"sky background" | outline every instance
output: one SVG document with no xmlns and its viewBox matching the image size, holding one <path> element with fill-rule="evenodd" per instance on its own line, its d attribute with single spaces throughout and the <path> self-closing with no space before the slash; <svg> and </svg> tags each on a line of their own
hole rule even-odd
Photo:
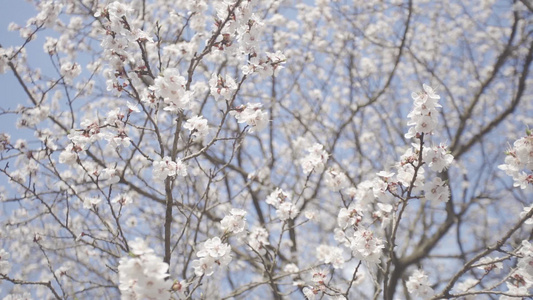
<svg viewBox="0 0 533 300">
<path fill-rule="evenodd" d="M 23 0 L 0 0 L 0 31 L 0 44 L 5 48 L 23 45 L 24 39 L 20 37 L 18 32 L 8 31 L 8 25 L 12 22 L 21 25 L 25 25 L 28 18 L 36 15 L 36 11 L 31 4 Z M 0 108 L 14 110 L 19 104 L 28 105 L 29 101 L 21 86 L 20 86 L 12 72 L 8 70 L 5 74 L 0 74 Z M 11 136 L 13 142 L 20 138 L 28 138 L 32 137 L 32 133 L 28 130 L 24 129 L 15 129 L 15 124 L 17 119 L 17 115 L 6 115 L 2 117 L 0 132 L 8 132 Z M 48 59 L 47 55 L 43 52 L 42 47 L 36 46 L 43 43 L 40 41 L 44 39 L 44 34 L 38 35 L 37 40 L 30 43 L 26 48 L 28 55 L 28 60 L 31 67 L 47 65 L 41 61 Z M 42 70 L 44 74 L 47 70 Z"/>
</svg>

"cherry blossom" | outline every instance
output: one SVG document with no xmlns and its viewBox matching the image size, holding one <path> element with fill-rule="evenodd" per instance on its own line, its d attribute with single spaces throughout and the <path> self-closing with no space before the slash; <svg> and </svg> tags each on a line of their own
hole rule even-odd
<svg viewBox="0 0 533 300">
<path fill-rule="evenodd" d="M 453 160 L 453 156 L 446 152 L 446 147 L 441 144 L 441 145 L 428 148 L 424 148 L 423 156 L 423 160 L 428 163 L 429 167 L 436 172 L 441 172 L 449 167 Z"/>
<path fill-rule="evenodd" d="M 347 178 L 345 174 L 335 169 L 332 168 L 326 171 L 326 185 L 329 187 L 331 191 L 338 191 L 343 189 L 349 186 L 349 183 Z"/>
<path fill-rule="evenodd" d="M 431 134 L 437 125 L 437 119 L 438 113 L 436 108 L 441 107 L 437 102 L 440 98 L 429 85 L 423 84 L 424 92 L 418 93 L 413 93 L 412 97 L 414 101 L 414 108 L 407 116 L 411 121 L 406 125 L 413 126 L 409 128 L 409 132 L 405 134 L 405 138 L 412 138 L 418 133 L 422 133 Z"/>
<path fill-rule="evenodd" d="M 352 237 L 349 237 L 350 243 L 350 247 L 354 256 L 355 256 L 359 259 L 367 261 L 373 263 L 379 263 L 382 251 L 385 246 L 383 241 L 378 237 L 374 236 L 374 233 L 369 230 L 365 229 L 361 229 L 354 232 Z"/>
<path fill-rule="evenodd" d="M 515 141 L 512 148 L 506 152 L 505 164 L 499 165 L 498 168 L 506 172 L 506 174 L 512 177 L 514 181 L 514 186 L 525 190 L 529 185 L 533 184 L 533 175 L 530 170 L 533 170 L 533 134 L 528 130 L 528 135 Z M 522 170 L 527 169 L 527 173 Z"/>
<path fill-rule="evenodd" d="M 153 162 L 153 168 L 152 173 L 154 177 L 159 180 L 163 180 L 170 176 L 170 177 L 175 176 L 187 176 L 187 169 L 184 163 L 179 159 L 173 161 L 168 157 L 164 157 L 162 160 Z"/>
<path fill-rule="evenodd" d="M 208 121 L 204 118 L 201 116 L 196 115 L 188 119 L 184 125 L 183 126 L 184 128 L 189 130 L 193 140 L 201 140 L 208 134 L 209 130 Z"/>
<path fill-rule="evenodd" d="M 142 298 L 159 299 L 166 299 L 170 298 L 170 294 L 171 282 L 165 280 L 168 275 L 168 264 L 164 263 L 144 241 L 138 238 L 131 244 L 131 249 L 132 257 L 122 257 L 119 262 L 118 270 L 120 283 L 119 288 L 122 294 L 122 299 L 138 299 Z"/>
<path fill-rule="evenodd" d="M 5 94 L 0 105 L 0 203 L 0 299 L 253 299 L 399 299 L 403 297 L 428 299 L 531 298 L 533 279 L 531 247 L 533 158 L 531 130 L 519 133 L 533 123 L 532 81 L 533 47 L 530 26 L 531 7 L 524 1 L 403 1 L 351 0 L 279 1 L 275 0 L 75 1 L 48 0 L 27 2 L 28 10 L 5 4 L 7 33 L 0 36 L 0 83 Z M 15 13 L 27 20 L 14 20 Z"/>
<path fill-rule="evenodd" d="M 241 209 L 237 209 L 233 208 L 230 212 L 230 215 L 227 215 L 222 219 L 221 224 L 221 228 L 222 230 L 234 233 L 238 233 L 242 232 L 245 228 L 246 224 L 246 218 L 245 220 L 246 211 L 245 211 Z"/>
<path fill-rule="evenodd" d="M 9 258 L 10 256 L 8 252 L 3 249 L 0 249 L 0 274 L 6 274 L 10 272 L 11 266 L 9 262 Z"/>
<path fill-rule="evenodd" d="M 238 123 L 245 123 L 250 126 L 249 131 L 250 132 L 260 131 L 266 127 L 268 123 L 268 113 L 261 111 L 262 104 L 258 103 L 251 104 L 249 102 L 247 105 L 243 105 L 239 106 L 230 112 L 237 119 Z"/>
<path fill-rule="evenodd" d="M 227 75 L 224 78 L 220 75 L 213 74 L 209 82 L 211 94 L 216 100 L 226 100 L 226 101 L 230 100 L 237 88 L 237 85 L 235 81 L 231 76 Z"/>
<path fill-rule="evenodd" d="M 228 265 L 232 259 L 230 251 L 231 251 L 231 247 L 227 244 L 222 242 L 219 237 L 215 237 L 207 240 L 200 246 L 200 250 L 195 254 L 200 258 L 193 261 L 192 266 L 196 275 L 199 276 L 205 275 L 206 276 L 210 276 L 214 273 L 216 264 L 221 268 Z"/>
<path fill-rule="evenodd" d="M 304 173 L 308 174 L 312 172 L 321 173 L 325 167 L 325 163 L 327 162 L 329 155 L 324 149 L 323 145 L 316 143 L 306 151 L 310 152 L 306 157 L 302 158 L 300 162 L 302 166 Z"/>
<path fill-rule="evenodd" d="M 424 187 L 424 194 L 426 198 L 430 201 L 437 202 L 448 202 L 450 195 L 449 188 L 445 184 L 439 177 L 435 177 L 432 181 L 427 181 Z"/>
<path fill-rule="evenodd" d="M 260 227 L 255 227 L 250 231 L 249 238 L 249 244 L 250 248 L 262 255 L 266 254 L 266 250 L 265 247 L 269 245 L 270 245 L 268 238 L 268 233 L 264 228 Z"/>
<path fill-rule="evenodd" d="M 434 292 L 430 285 L 428 277 L 423 270 L 418 269 L 413 272 L 406 284 L 409 293 L 416 297 L 419 297 L 423 299 L 427 299 L 433 296 Z"/>
</svg>

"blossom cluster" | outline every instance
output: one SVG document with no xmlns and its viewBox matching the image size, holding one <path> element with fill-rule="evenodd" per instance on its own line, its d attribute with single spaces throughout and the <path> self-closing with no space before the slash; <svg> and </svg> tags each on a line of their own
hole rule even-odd
<svg viewBox="0 0 533 300">
<path fill-rule="evenodd" d="M 252 250 L 260 254 L 261 255 L 265 255 L 266 253 L 266 247 L 271 244 L 270 243 L 268 239 L 268 231 L 262 227 L 257 227 L 257 226 L 252 228 L 248 236 L 248 244 Z"/>
<path fill-rule="evenodd" d="M 204 118 L 201 116 L 196 115 L 188 119 L 184 125 L 182 126 L 186 129 L 190 131 L 191 137 L 194 141 L 195 140 L 201 141 L 208 134 L 209 130 L 208 121 Z"/>
<path fill-rule="evenodd" d="M 520 248 L 518 251 L 518 256 L 517 269 L 512 276 L 516 279 L 521 279 L 518 286 L 523 288 L 526 291 L 532 287 L 533 287 L 533 245 L 528 240 L 523 240 Z"/>
<path fill-rule="evenodd" d="M 338 191 L 348 187 L 349 186 L 349 182 L 347 176 L 342 172 L 335 168 L 331 168 L 326 171 L 325 178 L 325 182 L 328 188 L 332 191 Z"/>
<path fill-rule="evenodd" d="M 11 267 L 11 265 L 8 260 L 10 256 L 8 252 L 1 248 L 0 249 L 0 274 L 6 274 L 10 271 Z"/>
<path fill-rule="evenodd" d="M 135 54 L 139 48 L 139 43 L 153 42 L 147 33 L 135 26 L 131 16 L 134 10 L 130 5 L 115 1 L 110 3 L 104 8 L 96 12 L 95 17 L 100 18 L 106 29 L 106 34 L 101 42 L 101 46 L 104 50 L 103 57 L 109 62 L 109 68 L 103 71 L 106 80 L 107 90 L 113 92 L 118 95 L 129 85 L 128 79 L 133 79 L 137 77 L 135 72 L 127 72 L 126 68 L 129 63 L 140 68 L 145 68 L 144 62 L 136 62 L 137 57 Z"/>
<path fill-rule="evenodd" d="M 445 145 L 439 144 L 438 146 L 428 147 L 424 148 L 423 153 L 423 159 L 429 166 L 432 171 L 437 172 L 441 172 L 449 167 L 452 162 L 454 158 L 447 150 Z"/>
<path fill-rule="evenodd" d="M 316 255 L 317 259 L 326 264 L 330 264 L 336 269 L 342 268 L 345 262 L 343 251 L 341 248 L 322 244 L 322 245 L 318 246 Z"/>
<path fill-rule="evenodd" d="M 140 238 L 136 238 L 133 242 L 130 242 L 130 256 L 120 258 L 118 269 L 119 275 L 119 288 L 122 295 L 122 299 L 169 299 L 172 282 L 165 279 L 169 276 L 168 271 L 168 264 L 163 262 L 159 257 L 155 255 L 153 250 L 149 248 L 146 242 Z"/>
<path fill-rule="evenodd" d="M 281 69 L 283 69 L 283 65 L 286 61 L 286 57 L 280 50 L 275 53 L 266 52 L 267 59 L 260 59 L 257 57 L 253 57 L 249 60 L 249 64 L 242 67 L 242 73 L 246 75 L 251 74 L 255 72 L 259 74 L 262 78 L 266 78 L 270 76 L 277 76 Z"/>
<path fill-rule="evenodd" d="M 241 209 L 232 208 L 230 214 L 225 216 L 221 221 L 221 229 L 226 232 L 234 233 L 235 234 L 243 232 L 245 228 L 246 222 L 246 217 L 247 212 Z"/>
<path fill-rule="evenodd" d="M 170 157 L 167 156 L 162 159 L 158 161 L 153 161 L 153 166 L 152 173 L 154 178 L 158 180 L 163 180 L 168 177 L 177 176 L 183 176 L 181 177 L 187 176 L 187 169 L 185 164 L 179 158 L 175 161 L 172 161 Z"/>
<path fill-rule="evenodd" d="M 533 185 L 533 132 L 528 130 L 526 136 L 517 140 L 513 143 L 513 147 L 506 152 L 505 164 L 500 165 L 498 169 L 504 170 L 508 176 L 512 177 L 514 181 L 514 186 L 522 189 L 526 189 L 529 186 Z"/>
<path fill-rule="evenodd" d="M 277 187 L 277 189 L 268 196 L 267 195 L 266 203 L 271 205 L 276 208 L 276 214 L 280 220 L 284 221 L 295 218 L 298 215 L 299 211 L 295 204 L 292 203 L 289 195 L 281 189 Z"/>
<path fill-rule="evenodd" d="M 249 127 L 250 125 L 249 132 L 258 131 L 264 129 L 267 125 L 269 121 L 267 113 L 261 110 L 262 104 L 258 103 L 253 104 L 249 103 L 245 105 L 241 105 L 230 111 L 230 114 L 234 115 L 238 122 L 239 123 L 246 123 Z"/>
<path fill-rule="evenodd" d="M 210 90 L 211 94 L 217 101 L 222 100 L 229 101 L 237 89 L 237 85 L 234 79 L 228 74 L 224 77 L 220 76 L 222 75 L 213 74 L 209 82 Z"/>
<path fill-rule="evenodd" d="M 175 68 L 166 68 L 154 81 L 154 85 L 149 88 L 153 90 L 156 96 L 162 98 L 165 105 L 164 111 L 167 111 L 176 113 L 181 110 L 189 108 L 189 105 L 192 99 L 193 93 L 192 91 L 186 89 L 186 79 L 179 74 L 179 70 Z"/>
<path fill-rule="evenodd" d="M 436 101 L 440 98 L 430 86 L 424 84 L 423 86 L 424 92 L 418 93 L 413 93 L 412 97 L 414 101 L 414 108 L 408 115 L 409 121 L 407 125 L 411 126 L 408 132 L 404 137 L 408 139 L 414 137 L 418 134 L 424 133 L 425 134 L 431 134 L 436 127 L 438 119 L 437 120 L 438 113 L 436 109 L 442 106 Z"/>
<path fill-rule="evenodd" d="M 409 278 L 406 284 L 409 293 L 416 297 L 419 297 L 423 299 L 429 299 L 434 295 L 434 291 L 431 287 L 427 274 L 423 270 L 417 269 L 419 270 L 415 270 Z"/>
<path fill-rule="evenodd" d="M 309 174 L 312 172 L 318 173 L 322 173 L 325 167 L 325 165 L 328 159 L 329 155 L 321 144 L 316 143 L 308 149 L 309 154 L 301 159 L 300 163 L 302 166 L 304 174 Z"/>
<path fill-rule="evenodd" d="M 219 237 L 215 237 L 207 240 L 199 246 L 199 249 L 196 254 L 199 259 L 197 259 L 192 262 L 192 266 L 196 275 L 199 276 L 211 276 L 214 272 L 216 266 L 223 267 L 227 266 L 232 260 L 231 253 L 231 248 L 229 244 L 225 243 L 224 244 Z"/>
</svg>

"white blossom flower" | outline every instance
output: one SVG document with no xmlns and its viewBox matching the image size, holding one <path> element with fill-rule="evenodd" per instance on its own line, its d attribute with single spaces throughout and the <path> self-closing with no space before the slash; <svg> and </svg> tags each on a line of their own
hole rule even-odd
<svg viewBox="0 0 533 300">
<path fill-rule="evenodd" d="M 355 257 L 359 259 L 367 261 L 373 263 L 379 263 L 382 251 L 385 246 L 383 241 L 379 238 L 375 237 L 373 233 L 369 230 L 365 229 L 356 230 L 350 240 L 350 247 Z"/>
<path fill-rule="evenodd" d="M 182 109 L 188 108 L 192 97 L 192 92 L 185 89 L 186 83 L 187 82 L 185 78 L 179 74 L 179 70 L 174 68 L 166 68 L 161 75 L 154 80 L 154 85 L 149 88 L 154 91 L 155 95 L 163 98 L 165 104 L 168 105 L 163 109 L 172 112 L 176 112 Z"/>
<path fill-rule="evenodd" d="M 437 146 L 424 148 L 423 155 L 423 159 L 429 166 L 433 171 L 437 172 L 441 172 L 449 167 L 453 160 L 453 156 L 451 154 L 447 153 L 446 146 L 442 145 Z"/>
<path fill-rule="evenodd" d="M 209 130 L 208 121 L 204 118 L 201 116 L 196 115 L 188 119 L 184 125 L 182 126 L 186 129 L 188 129 L 191 134 L 193 140 L 201 140 L 208 134 Z"/>
<path fill-rule="evenodd" d="M 285 265 L 283 269 L 284 272 L 289 273 L 298 273 L 300 271 L 297 265 L 293 263 L 288 263 L 290 264 Z"/>
<path fill-rule="evenodd" d="M 439 177 L 435 177 L 432 181 L 427 182 L 424 186 L 424 194 L 426 198 L 430 201 L 435 202 L 447 202 L 450 197 L 450 193 L 449 188 Z"/>
<path fill-rule="evenodd" d="M 90 209 L 96 206 L 100 203 L 101 203 L 102 199 L 98 197 L 85 197 L 83 200 L 83 208 L 88 209 Z"/>
<path fill-rule="evenodd" d="M 78 147 L 71 143 L 69 143 L 65 149 L 65 150 L 60 153 L 59 158 L 59 163 L 70 165 L 72 165 L 76 163 L 78 158 L 78 152 L 81 152 L 81 148 Z"/>
<path fill-rule="evenodd" d="M 297 207 L 293 204 L 289 202 L 284 202 L 282 203 L 281 203 L 276 211 L 276 215 L 280 218 L 280 220 L 284 221 L 295 218 L 298 215 L 299 211 Z"/>
<path fill-rule="evenodd" d="M 331 191 L 336 192 L 348 187 L 349 186 L 349 182 L 347 176 L 342 172 L 334 168 L 331 168 L 326 171 L 325 178 L 325 182 L 327 186 Z"/>
<path fill-rule="evenodd" d="M 230 100 L 237 88 L 237 85 L 234 79 L 228 74 L 226 75 L 225 79 L 220 75 L 212 74 L 211 78 L 209 81 L 210 91 L 212 96 L 217 100 L 226 100 L 226 101 Z"/>
<path fill-rule="evenodd" d="M 317 259 L 326 264 L 330 264 L 331 263 L 334 268 L 337 269 L 342 268 L 343 264 L 344 266 L 345 261 L 343 257 L 343 250 L 340 248 L 332 246 L 324 245 L 319 245 L 316 251 L 316 255 Z"/>
<path fill-rule="evenodd" d="M 66 84 L 72 84 L 74 78 L 75 78 L 80 75 L 82 71 L 81 67 L 78 63 L 67 61 L 65 61 L 61 64 L 60 73 L 65 81 Z"/>
<path fill-rule="evenodd" d="M 477 269 L 481 269 L 483 270 L 487 273 L 494 271 L 494 273 L 499 274 L 500 272 L 503 268 L 503 263 L 501 262 L 494 262 L 495 259 L 492 259 L 488 257 L 483 257 L 479 260 Z"/>
<path fill-rule="evenodd" d="M 187 169 L 185 164 L 179 158 L 175 161 L 172 161 L 170 157 L 166 156 L 162 160 L 153 162 L 153 166 L 152 173 L 154 178 L 158 180 L 163 180 L 170 176 L 178 176 L 178 175 L 183 177 L 187 176 Z"/>
<path fill-rule="evenodd" d="M 245 227 L 246 223 L 246 219 L 245 217 L 247 213 L 247 212 L 241 209 L 232 208 L 230 212 L 230 215 L 227 215 L 222 219 L 221 224 L 221 229 L 224 231 L 235 233 L 239 233 L 243 231 Z"/>
<path fill-rule="evenodd" d="M 248 240 L 248 245 L 255 251 L 262 255 L 266 254 L 266 250 L 265 249 L 266 246 L 270 245 L 269 241 L 268 240 L 268 233 L 264 228 L 260 227 L 253 227 L 248 237 L 249 241 Z"/>
<path fill-rule="evenodd" d="M 250 127 L 249 131 L 252 132 L 259 131 L 265 128 L 269 122 L 267 113 L 261 110 L 262 104 L 258 103 L 250 104 L 249 102 L 248 104 L 240 106 L 230 111 L 230 114 L 234 115 L 238 122 L 239 123 L 245 123 Z"/>
<path fill-rule="evenodd" d="M 307 150 L 309 153 L 307 156 L 300 160 L 300 165 L 301 163 L 304 173 L 304 174 L 308 174 L 312 172 L 321 173 L 324 169 L 329 156 L 329 154 L 324 150 L 324 146 L 317 143 Z"/>
<path fill-rule="evenodd" d="M 281 204 L 285 202 L 290 202 L 290 195 L 286 193 L 281 189 L 280 188 L 276 188 L 276 190 L 267 196 L 266 201 L 266 203 L 273 206 L 277 209 L 278 209 Z"/>
<path fill-rule="evenodd" d="M 113 168 L 103 168 L 100 173 L 99 180 L 106 180 L 106 183 L 110 184 L 114 184 L 119 182 L 120 180 L 120 172 L 117 170 Z"/>
<path fill-rule="evenodd" d="M 411 120 L 406 124 L 411 127 L 406 135 L 405 133 L 405 138 L 410 138 L 415 137 L 417 133 L 431 134 L 437 125 L 437 120 L 438 113 L 436 109 L 437 107 L 441 107 L 437 101 L 440 98 L 429 85 L 423 84 L 424 92 L 420 93 L 413 93 L 412 97 L 414 101 L 414 107 L 407 117 Z"/>
<path fill-rule="evenodd" d="M 506 152 L 507 155 L 505 159 L 505 163 L 497 167 L 506 172 L 507 175 L 512 177 L 514 181 L 514 186 L 522 189 L 526 189 L 529 186 L 533 185 L 533 173 L 530 172 L 533 170 L 533 133 L 528 131 L 527 136 L 519 139 L 514 142 L 513 147 Z M 527 173 L 522 170 L 526 169 Z"/>
<path fill-rule="evenodd" d="M 9 261 L 8 261 L 10 256 L 8 252 L 1 248 L 0 249 L 0 274 L 8 274 L 11 268 L 11 265 Z"/>
<path fill-rule="evenodd" d="M 231 254 L 231 247 L 227 243 L 223 243 L 219 237 L 215 237 L 207 240 L 199 246 L 199 250 L 196 254 L 199 259 L 193 261 L 192 266 L 196 275 L 199 276 L 205 275 L 206 276 L 211 276 L 214 272 L 216 266 L 223 267 L 227 266 L 232 259 Z"/>
<path fill-rule="evenodd" d="M 362 211 L 358 204 L 352 202 L 348 208 L 341 208 L 338 215 L 337 222 L 340 228 L 344 229 L 348 227 L 349 226 L 357 225 L 362 220 L 363 216 Z"/>
<path fill-rule="evenodd" d="M 122 257 L 119 262 L 118 270 L 119 272 L 119 286 L 123 299 L 169 299 L 172 282 L 168 280 L 164 280 L 168 277 L 168 264 L 162 261 L 162 259 L 156 256 L 151 248 L 149 248 L 145 241 L 137 237 L 133 242 L 130 242 L 131 256 Z"/>
<path fill-rule="evenodd" d="M 406 285 L 409 293 L 416 297 L 420 297 L 424 299 L 431 298 L 434 294 L 434 290 L 430 287 L 428 276 L 421 270 L 415 270 L 407 282 Z"/>
</svg>

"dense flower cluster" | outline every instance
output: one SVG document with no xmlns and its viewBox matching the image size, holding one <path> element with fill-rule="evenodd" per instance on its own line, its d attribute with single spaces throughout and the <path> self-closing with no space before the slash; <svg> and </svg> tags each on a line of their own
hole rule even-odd
<svg viewBox="0 0 533 300">
<path fill-rule="evenodd" d="M 276 208 L 276 214 L 282 221 L 286 221 L 286 220 L 295 218 L 299 214 L 299 210 L 290 200 L 290 196 L 278 187 L 277 189 L 268 196 L 265 203 L 272 205 Z"/>
<path fill-rule="evenodd" d="M 10 256 L 8 252 L 3 249 L 0 248 L 0 274 L 6 274 L 10 271 L 11 267 L 11 265 L 8 260 Z"/>
<path fill-rule="evenodd" d="M 442 144 L 437 146 L 424 148 L 423 155 L 423 160 L 428 163 L 429 167 L 436 172 L 441 172 L 449 167 L 453 160 L 453 156 L 449 153 L 447 153 L 446 147 Z"/>
<path fill-rule="evenodd" d="M 252 250 L 262 255 L 266 254 L 266 247 L 270 244 L 268 238 L 268 233 L 264 228 L 260 227 L 254 227 L 250 232 L 248 238 L 248 244 Z"/>
<path fill-rule="evenodd" d="M 329 155 L 325 150 L 323 145 L 316 143 L 307 150 L 309 153 L 308 155 L 301 159 L 300 163 L 302 166 L 304 174 L 309 174 L 312 172 L 318 173 L 322 173 L 325 167 L 325 165 L 328 159 Z"/>
<path fill-rule="evenodd" d="M 341 248 L 332 246 L 325 245 L 321 245 L 316 249 L 317 254 L 316 255 L 317 259 L 326 264 L 330 264 L 336 269 L 342 268 L 345 262 L 343 255 L 343 251 Z"/>
<path fill-rule="evenodd" d="M 325 180 L 325 182 L 328 187 L 331 191 L 338 191 L 348 187 L 349 186 L 349 182 L 347 176 L 342 172 L 334 168 L 331 168 L 326 171 Z"/>
<path fill-rule="evenodd" d="M 532 93 L 528 77 L 533 50 L 525 16 L 531 13 L 524 1 L 497 4 L 506 15 L 492 9 L 494 1 L 483 1 L 476 7 L 464 1 L 414 1 L 402 6 L 398 0 L 310 1 L 250 0 L 105 0 L 33 0 L 38 14 L 22 26 L 12 23 L 8 29 L 20 33 L 20 45 L 4 49 L 6 41 L 0 41 L 0 71 L 14 78 L 26 102 L 15 107 L 0 107 L 0 116 L 18 115 L 17 132 L 0 133 L 0 174 L 7 182 L 0 185 L 0 241 L 0 280 L 7 285 L 5 299 L 56 298 L 116 299 L 121 293 L 123 299 L 195 299 L 276 298 L 338 299 L 402 298 L 397 292 L 410 293 L 409 298 L 477 298 L 481 295 L 503 299 L 530 298 L 533 285 L 533 247 L 527 237 L 533 221 L 529 189 L 518 193 L 504 189 L 506 181 L 489 172 L 494 166 L 499 137 L 494 134 L 527 123 L 532 104 L 520 99 Z M 514 185 L 525 190 L 533 184 L 533 133 L 514 142 L 501 169 L 513 178 Z M 422 78 L 442 83 L 447 96 L 443 99 L 427 84 L 405 101 L 403 83 Z M 35 69 L 25 53 L 38 42 L 48 67 Z M 444 256 L 456 257 L 459 251 L 475 261 L 437 259 Z M 450 148 L 434 140 L 441 132 L 451 141 Z M 404 132 L 403 113 L 414 103 Z M 500 224 L 517 224 L 511 232 Z M 509 110 L 518 116 L 509 122 Z M 23 136 L 30 130 L 35 138 Z"/>
<path fill-rule="evenodd" d="M 216 266 L 223 267 L 227 266 L 232 259 L 231 254 L 231 247 L 227 243 L 223 243 L 219 237 L 215 237 L 207 240 L 202 244 L 200 245 L 199 249 L 196 254 L 199 259 L 193 261 L 192 266 L 194 269 L 194 273 L 198 276 L 211 276 L 214 272 Z"/>
<path fill-rule="evenodd" d="M 500 165 L 499 168 L 505 171 L 507 175 L 511 176 L 514 181 L 514 186 L 525 190 L 528 186 L 533 185 L 533 132 L 529 130 L 527 135 L 515 141 L 512 148 L 506 152 L 505 164 Z"/>
<path fill-rule="evenodd" d="M 258 103 L 251 104 L 249 103 L 246 105 L 242 105 L 229 112 L 237 119 L 238 123 L 245 123 L 250 126 L 249 131 L 251 133 L 264 129 L 268 124 L 268 113 L 261 111 L 262 104 Z"/>
<path fill-rule="evenodd" d="M 245 228 L 246 224 L 246 220 L 245 215 L 246 217 L 247 212 L 241 209 L 232 208 L 230 212 L 230 215 L 226 215 L 221 222 L 221 228 L 223 231 L 230 232 L 235 234 L 243 232 Z"/>
<path fill-rule="evenodd" d="M 434 292 L 430 285 L 428 276 L 423 271 L 418 269 L 413 272 L 406 284 L 409 293 L 416 297 L 419 297 L 423 299 L 427 299 L 431 298 L 434 294 Z"/>
<path fill-rule="evenodd" d="M 358 229 L 360 230 L 354 231 L 353 236 L 347 236 L 350 243 L 350 247 L 354 256 L 359 259 L 374 263 L 379 263 L 382 253 L 382 249 L 385 248 L 384 242 L 378 237 L 376 237 L 372 231 L 365 229 Z"/>
<path fill-rule="evenodd" d="M 153 162 L 153 168 L 152 173 L 154 178 L 158 180 L 163 180 L 170 176 L 170 177 L 175 176 L 187 176 L 187 169 L 185 164 L 179 159 L 172 161 L 170 157 L 164 157 L 162 160 Z"/>
<path fill-rule="evenodd" d="M 237 85 L 235 81 L 230 75 L 226 75 L 224 79 L 221 75 L 213 74 L 209 82 L 211 94 L 216 100 L 226 100 L 226 101 L 230 100 L 234 93 L 237 89 Z"/>
<path fill-rule="evenodd" d="M 130 244 L 131 249 L 129 257 L 121 257 L 118 268 L 120 285 L 119 286 L 122 295 L 122 299 L 169 299 L 172 282 L 166 279 L 168 276 L 168 265 L 161 260 L 147 244 L 144 240 L 138 238 Z"/>
<path fill-rule="evenodd" d="M 204 137 L 208 134 L 209 130 L 208 121 L 204 118 L 201 116 L 196 115 L 192 117 L 187 120 L 183 127 L 188 130 L 190 131 L 191 136 L 193 140 L 203 140 Z"/>
<path fill-rule="evenodd" d="M 363 210 L 360 206 L 360 205 L 354 202 L 352 202 L 348 208 L 341 208 L 338 215 L 337 221 L 340 228 L 345 229 L 349 226 L 357 225 L 362 221 L 363 215 Z"/>
<path fill-rule="evenodd" d="M 413 93 L 412 97 L 414 101 L 414 109 L 407 115 L 410 121 L 406 124 L 410 126 L 408 133 L 404 135 L 407 139 L 414 137 L 418 134 L 422 133 L 427 134 L 431 134 L 436 127 L 438 119 L 437 120 L 438 113 L 436 109 L 442 106 L 436 101 L 440 98 L 430 86 L 423 84 L 424 92 L 418 93 Z"/>
<path fill-rule="evenodd" d="M 150 89 L 154 91 L 155 95 L 162 98 L 166 106 L 165 106 L 164 110 L 171 112 L 177 112 L 180 110 L 187 109 L 192 99 L 192 92 L 187 90 L 186 89 L 186 79 L 179 74 L 179 70 L 175 68 L 168 68 L 163 71 L 163 73 L 154 80 L 154 85 Z"/>
</svg>

